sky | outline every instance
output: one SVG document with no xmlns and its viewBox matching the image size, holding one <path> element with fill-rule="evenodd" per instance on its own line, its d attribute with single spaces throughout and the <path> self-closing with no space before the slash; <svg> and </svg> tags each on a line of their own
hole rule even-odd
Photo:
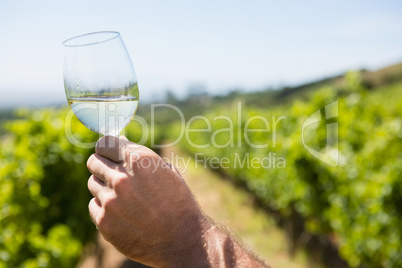
<svg viewBox="0 0 402 268">
<path fill-rule="evenodd" d="M 317 1 L 262 1 L 252 0 L 246 1 L 226 0 L 182 1 L 130 0 L 46 1 L 0 0 L 0 108 L 13 106 L 66 104 L 62 71 L 64 52 L 61 44 L 65 39 L 85 33 L 106 30 L 119 31 L 131 56 L 139 81 L 140 99 L 148 102 L 159 101 L 164 98 L 166 90 L 170 90 L 179 97 L 187 96 L 189 88 L 200 87 L 213 94 L 223 94 L 237 88 L 245 91 L 258 90 L 270 87 L 276 88 L 285 85 L 296 85 L 351 70 L 363 68 L 373 70 L 402 61 L 402 1 L 393 0 Z"/>
</svg>

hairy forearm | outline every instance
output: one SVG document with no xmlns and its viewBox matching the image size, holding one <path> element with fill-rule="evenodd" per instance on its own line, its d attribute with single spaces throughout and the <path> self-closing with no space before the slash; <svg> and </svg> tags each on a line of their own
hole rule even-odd
<svg viewBox="0 0 402 268">
<path fill-rule="evenodd" d="M 219 228 L 214 225 L 212 225 L 207 231 L 204 235 L 205 243 L 206 250 L 210 267 L 223 267 L 227 268 L 232 267 L 267 267 L 264 263 L 256 258 L 252 253 L 242 246 L 227 232 Z"/>
<path fill-rule="evenodd" d="M 204 226 L 204 230 L 200 240 L 196 243 L 186 249 L 180 256 L 176 256 L 177 258 L 170 259 L 169 263 L 161 266 L 172 267 L 217 267 L 221 268 L 240 267 L 248 267 L 265 268 L 269 267 L 266 265 L 238 242 L 226 231 L 211 223 Z"/>
</svg>

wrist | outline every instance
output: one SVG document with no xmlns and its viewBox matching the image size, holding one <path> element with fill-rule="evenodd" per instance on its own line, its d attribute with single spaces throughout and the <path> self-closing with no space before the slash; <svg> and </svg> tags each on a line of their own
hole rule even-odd
<svg viewBox="0 0 402 268">
<path fill-rule="evenodd" d="M 187 239 L 183 240 L 180 245 L 172 245 L 171 249 L 162 262 L 154 266 L 158 267 L 242 267 L 268 267 L 261 261 L 244 248 L 229 235 L 226 231 L 222 230 L 211 221 L 203 217 L 192 230 L 193 231 L 186 234 Z"/>
<path fill-rule="evenodd" d="M 209 258 L 208 253 L 208 243 L 211 232 L 215 227 L 207 218 L 201 217 L 190 226 L 181 232 L 182 233 L 178 236 L 182 239 L 175 240 L 180 244 L 171 245 L 169 252 L 165 257 L 164 262 L 156 267 L 211 267 Z"/>
<path fill-rule="evenodd" d="M 233 238 L 227 230 L 219 228 L 216 224 L 209 222 L 205 227 L 202 239 L 202 251 L 193 252 L 191 261 L 187 267 L 257 267 L 266 268 L 267 266 L 260 260 Z"/>
<path fill-rule="evenodd" d="M 228 235 L 217 227 L 213 222 L 205 218 L 198 221 L 197 231 L 193 230 L 192 234 L 188 235 L 189 241 L 181 243 L 182 249 L 178 252 L 174 252 L 170 255 L 174 258 L 168 259 L 164 266 L 167 267 L 219 267 L 223 263 L 228 267 L 232 267 L 234 263 L 227 258 L 230 256 L 234 256 L 233 251 L 234 244 Z M 177 250 L 180 247 L 176 247 Z"/>
</svg>

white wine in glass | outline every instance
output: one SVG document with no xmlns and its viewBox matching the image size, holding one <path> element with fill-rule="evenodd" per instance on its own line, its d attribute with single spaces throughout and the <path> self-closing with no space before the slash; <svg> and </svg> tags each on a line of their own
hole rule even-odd
<svg viewBox="0 0 402 268">
<path fill-rule="evenodd" d="M 134 68 L 120 34 L 116 32 L 104 31 L 86 34 L 68 39 L 63 42 L 65 50 L 65 56 L 63 73 L 65 90 L 68 102 L 72 110 L 76 116 L 88 129 L 104 135 L 118 136 L 122 130 L 129 124 L 136 111 L 138 106 L 139 94 L 137 80 L 135 73 Z"/>
</svg>

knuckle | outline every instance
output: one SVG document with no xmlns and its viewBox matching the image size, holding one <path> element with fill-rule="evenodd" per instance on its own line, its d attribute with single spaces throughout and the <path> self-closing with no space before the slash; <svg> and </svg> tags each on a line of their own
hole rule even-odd
<svg viewBox="0 0 402 268">
<path fill-rule="evenodd" d="M 111 185 L 114 190 L 118 193 L 126 190 L 127 186 L 127 181 L 128 183 L 129 178 L 128 174 L 124 173 L 121 173 L 117 176 L 116 176 Z"/>
<path fill-rule="evenodd" d="M 98 225 L 98 214 L 97 216 L 95 209 L 93 208 L 97 206 L 96 203 L 95 198 L 92 198 L 88 204 L 88 208 L 90 217 L 95 224 L 96 225 Z"/>
<path fill-rule="evenodd" d="M 156 163 L 156 161 L 160 158 L 156 154 L 151 151 L 143 151 L 145 152 L 141 153 L 139 160 L 141 163 L 142 164 L 146 166 L 148 165 L 148 166 L 152 164 L 152 163 Z"/>
<path fill-rule="evenodd" d="M 144 159 L 150 159 L 155 157 L 152 151 L 145 150 L 141 155 L 141 158 Z"/>
<path fill-rule="evenodd" d="M 107 196 L 106 196 L 102 203 L 102 207 L 103 207 L 105 213 L 109 213 L 114 211 L 115 210 L 116 200 L 113 196 L 109 195 Z"/>
<path fill-rule="evenodd" d="M 95 222 L 99 230 L 103 233 L 109 233 L 110 228 L 107 222 L 105 213 L 106 214 L 104 209 L 102 209 L 97 216 L 97 219 L 96 217 Z"/>
<path fill-rule="evenodd" d="M 89 170 L 91 166 L 95 157 L 93 153 L 88 159 L 87 162 L 87 167 Z"/>
<path fill-rule="evenodd" d="M 113 181 L 115 176 L 114 172 L 115 171 L 109 168 L 108 168 L 104 170 L 103 171 L 102 175 L 103 175 L 107 182 L 112 181 Z"/>
<path fill-rule="evenodd" d="M 92 183 L 92 176 L 94 175 L 91 175 L 88 180 L 87 183 L 88 190 L 89 189 L 91 189 L 92 185 L 91 187 Z"/>
<path fill-rule="evenodd" d="M 93 207 L 95 202 L 95 198 L 92 198 L 88 204 L 88 208 L 90 215 L 93 220 L 95 220 L 93 211 Z"/>
<path fill-rule="evenodd" d="M 133 154 L 134 155 L 138 155 L 145 147 L 141 145 L 135 144 L 131 142 L 128 143 L 124 144 L 125 145 L 120 148 L 122 149 L 124 153 L 127 157 Z"/>
<path fill-rule="evenodd" d="M 124 160 L 127 162 L 133 162 L 137 161 L 140 157 L 140 155 L 137 151 L 130 147 L 128 147 L 123 149 L 124 151 Z"/>
</svg>

